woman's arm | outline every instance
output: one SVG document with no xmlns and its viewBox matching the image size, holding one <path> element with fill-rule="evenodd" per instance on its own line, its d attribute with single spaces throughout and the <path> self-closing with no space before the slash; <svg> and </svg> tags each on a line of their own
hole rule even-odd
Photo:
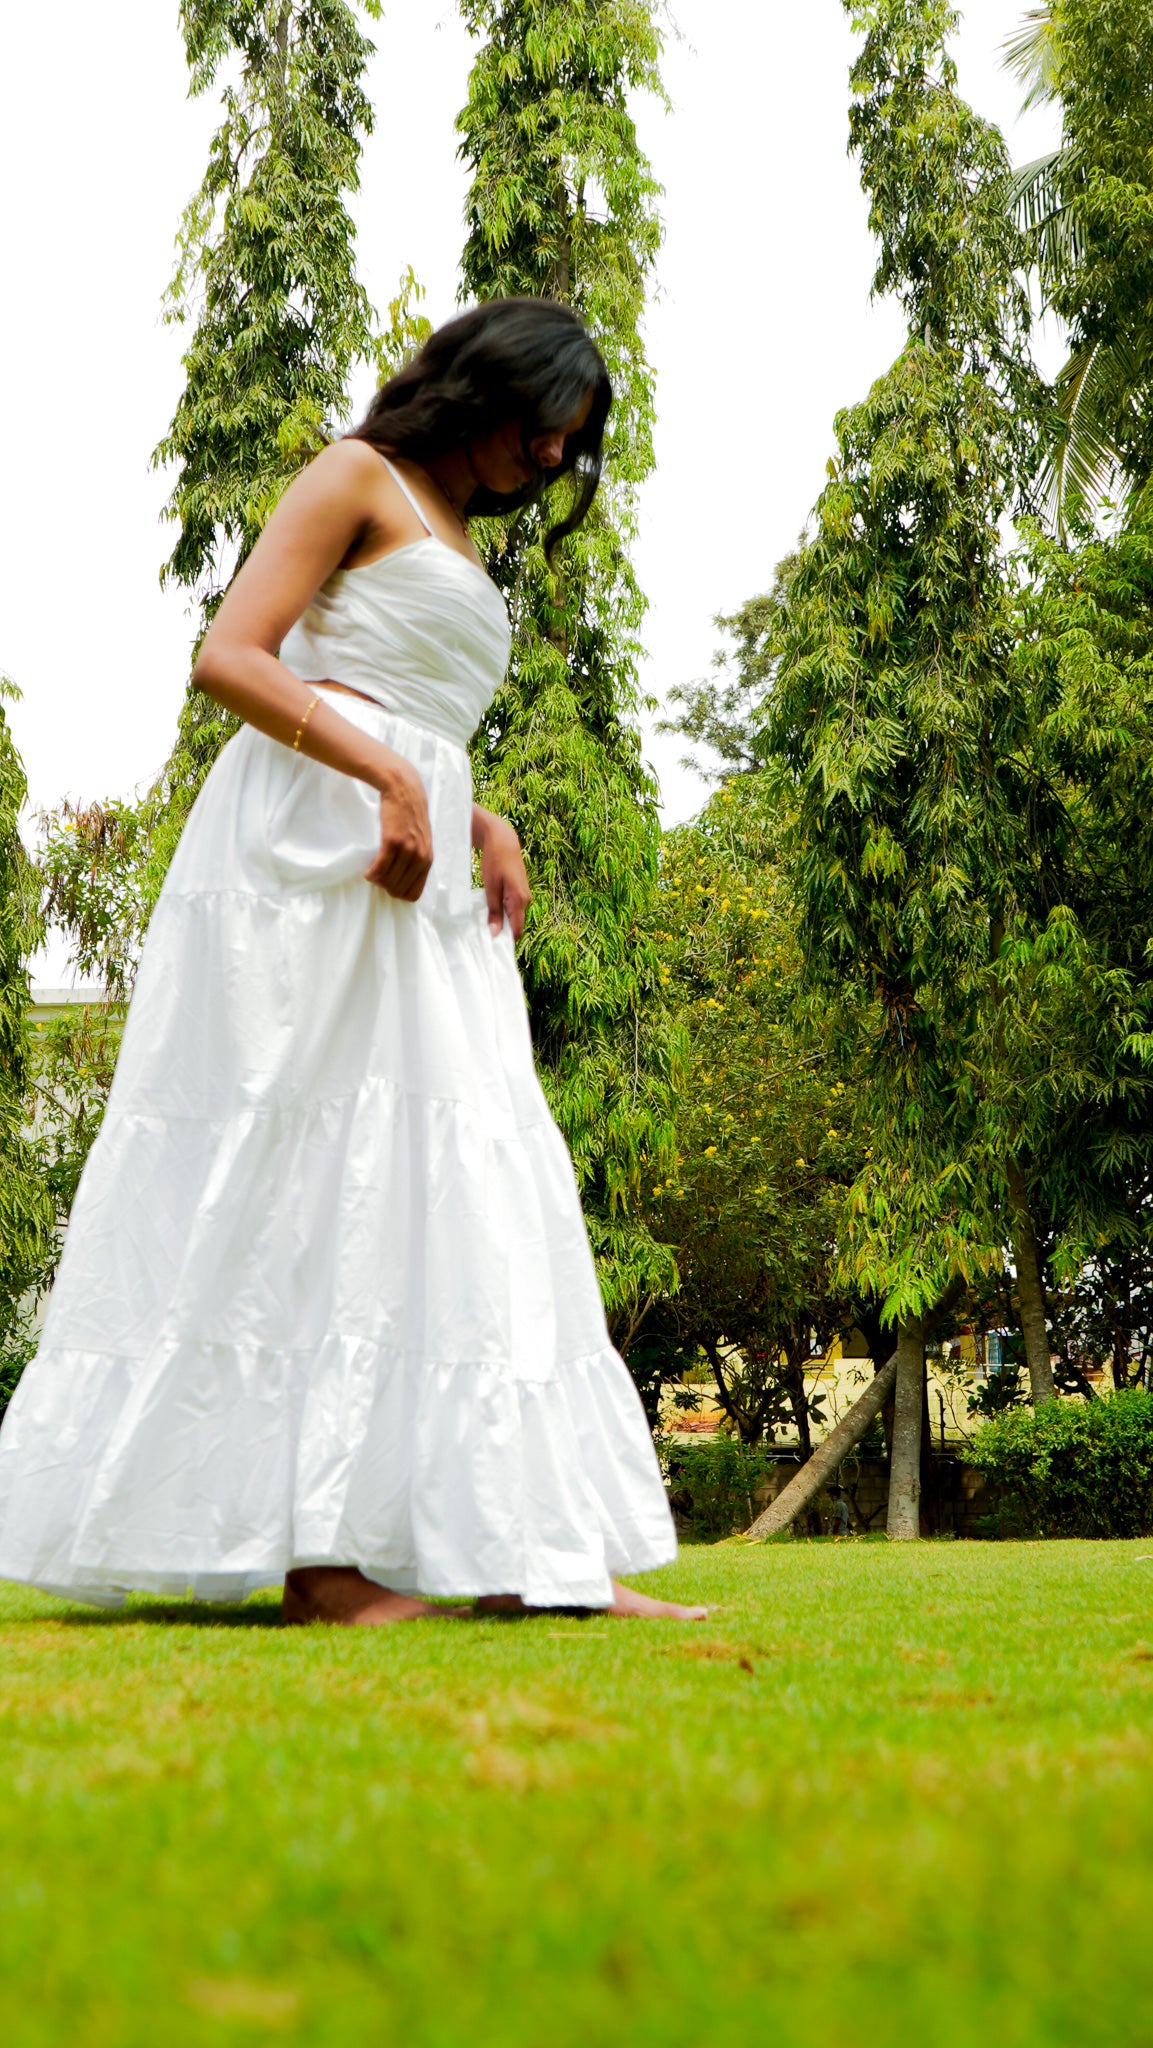
<svg viewBox="0 0 1153 2048">
<path fill-rule="evenodd" d="M 482 876 L 489 913 L 489 929 L 495 934 L 499 932 L 507 915 L 514 940 L 519 940 L 523 931 L 526 911 L 531 898 L 519 837 L 507 821 L 475 804 L 472 813 L 472 846 L 481 853 Z"/>
<path fill-rule="evenodd" d="M 412 763 L 372 739 L 321 699 L 300 726 L 317 693 L 279 662 L 276 649 L 317 592 L 370 525 L 389 537 L 379 515 L 381 464 L 375 452 L 360 442 L 344 441 L 330 446 L 291 484 L 226 595 L 205 638 L 193 672 L 193 683 L 257 729 L 290 747 L 299 734 L 299 750 L 311 758 L 369 784 L 382 795 L 382 851 L 367 876 L 395 895 L 413 901 L 420 895 L 433 857 L 424 788 Z"/>
</svg>

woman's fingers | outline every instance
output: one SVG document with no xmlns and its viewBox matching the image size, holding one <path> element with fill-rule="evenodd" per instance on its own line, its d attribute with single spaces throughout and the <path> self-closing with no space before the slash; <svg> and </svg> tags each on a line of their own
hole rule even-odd
<svg viewBox="0 0 1153 2048">
<path fill-rule="evenodd" d="M 523 933 L 527 908 L 530 900 L 529 892 L 511 886 L 506 891 L 506 908 L 513 939 L 519 941 Z"/>
<path fill-rule="evenodd" d="M 400 900 L 416 901 L 422 893 L 432 863 L 433 853 L 426 798 L 422 781 L 414 769 L 406 763 L 380 804 L 381 844 L 379 853 L 365 873 L 365 878 Z"/>
<path fill-rule="evenodd" d="M 485 893 L 488 906 L 488 926 L 494 935 L 501 931 L 506 916 L 515 941 L 522 936 L 530 893 L 518 883 L 517 878 L 491 872 L 485 879 Z"/>
<path fill-rule="evenodd" d="M 495 936 L 501 931 L 506 917 L 514 940 L 519 940 L 523 931 L 526 912 L 531 896 L 519 841 L 513 828 L 504 820 L 486 814 L 487 822 L 482 843 L 482 877 L 487 906 L 489 931 Z"/>
<path fill-rule="evenodd" d="M 488 928 L 494 935 L 501 930 L 505 913 L 505 879 L 493 864 L 482 863 L 483 882 L 488 912 Z"/>
<path fill-rule="evenodd" d="M 403 900 L 416 901 L 422 892 L 431 866 L 431 858 L 407 845 L 389 845 L 385 844 L 364 877 L 390 894 Z"/>
</svg>

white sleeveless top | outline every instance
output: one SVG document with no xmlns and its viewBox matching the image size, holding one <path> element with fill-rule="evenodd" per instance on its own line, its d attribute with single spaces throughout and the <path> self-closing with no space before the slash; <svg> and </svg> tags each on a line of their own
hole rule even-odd
<svg viewBox="0 0 1153 2048">
<path fill-rule="evenodd" d="M 459 745 L 467 745 L 504 675 L 510 652 L 511 635 L 504 599 L 485 571 L 434 534 L 412 490 L 392 464 L 381 457 L 425 529 L 425 536 L 367 564 L 334 572 L 286 636 L 279 657 L 303 682 L 329 680 L 347 684 L 387 709 Z"/>
</svg>

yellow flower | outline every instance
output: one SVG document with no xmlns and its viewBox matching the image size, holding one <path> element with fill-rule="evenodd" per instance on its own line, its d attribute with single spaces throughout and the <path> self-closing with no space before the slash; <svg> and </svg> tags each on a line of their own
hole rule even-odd
<svg viewBox="0 0 1153 2048">
<path fill-rule="evenodd" d="M 714 1156 L 717 1150 L 716 1144 L 705 1147 L 704 1156 L 709 1157 Z"/>
<path fill-rule="evenodd" d="M 803 1168 L 806 1164 L 804 1157 L 799 1156 L 795 1161 L 795 1165 L 799 1168 Z"/>
</svg>

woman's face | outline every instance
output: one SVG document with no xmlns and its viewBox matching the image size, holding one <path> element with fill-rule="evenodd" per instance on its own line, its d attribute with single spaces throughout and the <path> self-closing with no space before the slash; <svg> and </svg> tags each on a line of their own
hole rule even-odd
<svg viewBox="0 0 1153 2048">
<path fill-rule="evenodd" d="M 489 435 L 471 444 L 470 452 L 473 470 L 478 482 L 499 495 L 511 495 L 523 489 L 540 472 L 556 469 L 562 462 L 566 440 L 585 425 L 593 405 L 593 393 L 590 388 L 570 419 L 562 427 L 530 439 L 528 448 L 531 464 L 526 460 L 522 424 L 516 418 L 504 424 Z"/>
</svg>

